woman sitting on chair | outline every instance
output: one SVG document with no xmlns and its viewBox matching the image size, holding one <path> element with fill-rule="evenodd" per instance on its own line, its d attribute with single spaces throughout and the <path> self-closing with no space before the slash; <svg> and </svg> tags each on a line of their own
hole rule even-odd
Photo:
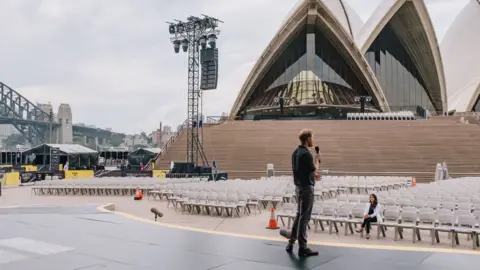
<svg viewBox="0 0 480 270">
<path fill-rule="evenodd" d="M 367 203 L 365 208 L 364 215 L 364 219 L 360 229 L 357 230 L 358 234 L 362 232 L 365 227 L 366 229 L 366 239 L 369 239 L 370 237 L 371 223 L 374 222 L 380 221 L 381 223 L 380 205 L 378 203 L 377 197 L 375 194 L 371 194 L 369 199 L 369 203 Z"/>
</svg>

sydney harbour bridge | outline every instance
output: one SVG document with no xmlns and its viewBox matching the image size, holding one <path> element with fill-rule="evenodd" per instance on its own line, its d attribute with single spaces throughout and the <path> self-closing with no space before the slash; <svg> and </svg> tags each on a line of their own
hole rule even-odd
<svg viewBox="0 0 480 270">
<path fill-rule="evenodd" d="M 125 136 L 125 134 L 117 133 L 107 130 L 94 127 L 81 125 L 72 123 L 72 113 L 69 104 L 61 104 L 56 115 L 55 115 L 51 106 L 49 111 L 39 105 L 32 102 L 10 87 L 0 81 L 0 124 L 11 124 L 21 133 L 32 146 L 44 143 L 56 143 L 60 144 L 73 142 L 73 136 L 82 138 L 85 143 L 94 142 L 97 144 L 105 144 L 110 140 L 113 135 Z"/>
</svg>

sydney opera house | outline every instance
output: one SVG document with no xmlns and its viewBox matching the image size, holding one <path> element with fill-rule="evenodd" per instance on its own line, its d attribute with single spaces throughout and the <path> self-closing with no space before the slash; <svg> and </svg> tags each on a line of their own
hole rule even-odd
<svg viewBox="0 0 480 270">
<path fill-rule="evenodd" d="M 257 61 L 241 89 L 230 115 L 236 119 L 254 116 L 278 115 L 281 106 L 286 116 L 343 118 L 347 112 L 358 112 L 360 108 L 359 99 L 367 97 L 364 110 L 374 112 L 415 111 L 418 106 L 428 110 L 433 114 L 442 114 L 453 111 L 464 112 L 480 109 L 478 101 L 480 90 L 480 35 L 476 34 L 480 25 L 480 0 L 471 0 L 454 21 L 441 42 L 438 39 L 424 0 L 383 0 L 367 21 L 363 22 L 355 11 L 343 0 L 302 0 L 296 6 Z"/>
<path fill-rule="evenodd" d="M 480 2 L 471 0 L 454 19 L 443 39 L 439 41 L 424 0 L 384 0 L 365 22 L 343 0 L 302 0 L 289 15 L 257 61 L 244 83 L 232 108 L 229 121 L 214 123 L 202 129 L 203 148 L 206 157 L 216 161 L 217 168 L 228 173 L 228 178 L 253 179 L 265 176 L 265 164 L 273 164 L 277 174 L 286 175 L 291 173 L 290 155 L 298 141 L 298 130 L 310 128 L 315 133 L 315 143 L 322 148 L 322 166 L 333 175 L 380 175 L 415 176 L 418 181 L 428 182 L 433 180 L 436 164 L 444 161 L 448 164 L 450 175 L 461 176 L 480 175 L 480 165 L 477 158 L 480 147 L 480 118 L 471 113 L 479 110 L 480 76 L 480 36 L 477 29 L 480 25 Z M 180 132 L 178 137 L 156 161 L 155 168 L 168 168 L 172 161 L 183 161 L 186 156 L 187 134 Z M 414 120 L 410 121 L 347 121 L 356 120 Z M 361 110 L 375 117 L 362 118 Z M 432 116 L 425 120 L 425 108 Z M 407 119 L 395 117 L 406 114 L 411 116 Z M 372 0 L 361 0 L 367 3 Z"/>
</svg>

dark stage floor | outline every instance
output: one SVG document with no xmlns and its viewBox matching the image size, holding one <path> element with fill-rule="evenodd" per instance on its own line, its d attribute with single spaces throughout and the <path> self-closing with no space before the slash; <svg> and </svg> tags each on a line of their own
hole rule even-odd
<svg viewBox="0 0 480 270">
<path fill-rule="evenodd" d="M 179 230 L 137 221 L 115 214 L 98 212 L 95 205 L 76 207 L 54 207 L 42 206 L 0 209 L 0 270 L 30 270 L 34 269 L 63 270 L 83 269 L 88 270 L 164 269 L 169 270 L 237 270 L 304 269 L 327 270 L 353 269 L 358 270 L 386 269 L 393 270 L 399 269 L 420 270 L 473 269 L 480 264 L 480 256 L 476 255 L 406 251 L 397 251 L 351 248 L 327 247 L 316 247 L 320 252 L 320 256 L 300 260 L 296 255 L 290 256 L 284 251 L 284 243 L 280 242 L 248 239 Z"/>
</svg>

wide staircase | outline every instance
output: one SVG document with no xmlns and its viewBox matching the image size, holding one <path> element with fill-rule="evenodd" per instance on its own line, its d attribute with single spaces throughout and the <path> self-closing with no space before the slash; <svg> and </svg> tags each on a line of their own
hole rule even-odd
<svg viewBox="0 0 480 270">
<path fill-rule="evenodd" d="M 291 154 L 298 143 L 298 133 L 303 128 L 313 129 L 315 144 L 320 146 L 323 157 L 321 167 L 333 174 L 366 175 L 392 175 L 415 176 L 418 182 L 428 182 L 433 180 L 435 167 L 438 162 L 446 161 L 451 174 L 455 176 L 467 176 L 471 174 L 480 174 L 479 152 L 480 148 L 480 126 L 473 124 L 460 124 L 448 118 L 435 118 L 430 120 L 408 121 L 327 121 L 300 120 L 292 121 L 245 121 L 227 122 L 223 124 L 204 128 L 204 151 L 210 162 L 216 160 L 218 170 L 229 172 L 229 178 L 257 178 L 266 174 L 266 164 L 273 163 L 277 175 L 291 173 Z M 186 135 L 184 131 L 163 156 L 157 159 L 155 168 L 168 169 L 171 161 L 184 161 L 186 156 Z"/>
</svg>

